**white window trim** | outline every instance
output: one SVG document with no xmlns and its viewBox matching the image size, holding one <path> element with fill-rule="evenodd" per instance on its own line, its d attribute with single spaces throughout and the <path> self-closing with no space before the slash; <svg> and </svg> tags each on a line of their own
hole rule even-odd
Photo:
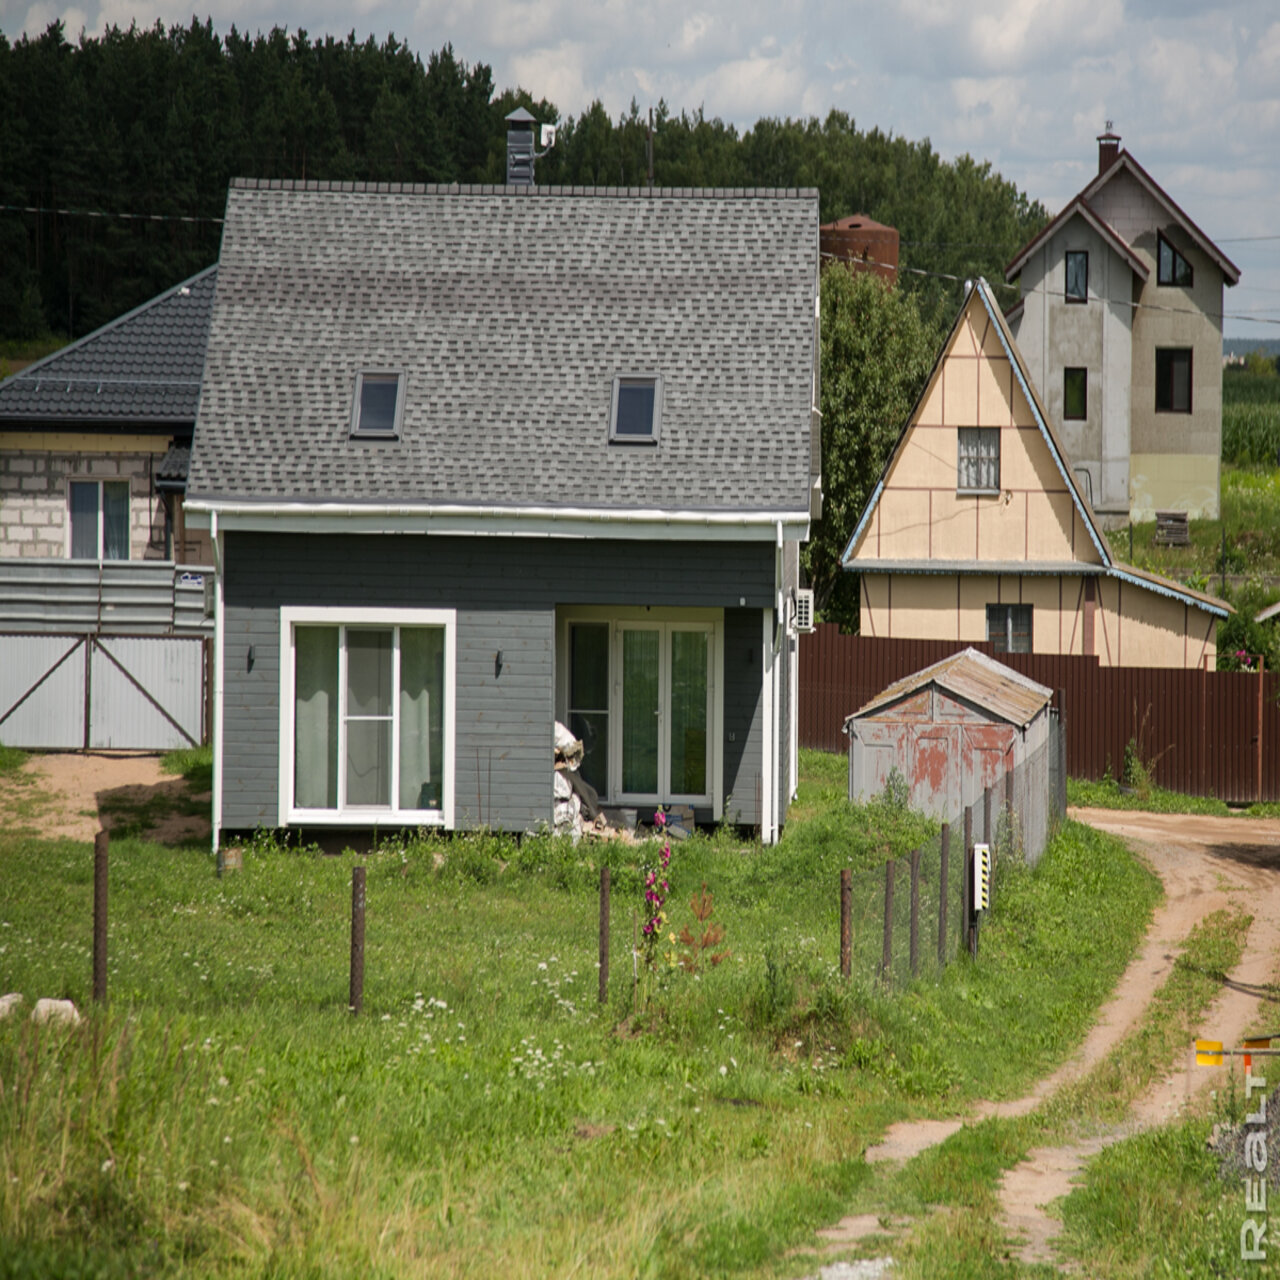
<svg viewBox="0 0 1280 1280">
<path fill-rule="evenodd" d="M 957 428 L 957 486 L 956 491 L 958 495 L 999 495 L 1002 491 L 999 481 L 1003 476 L 1002 466 L 1003 436 L 1001 428 L 995 427 L 966 426 Z M 962 458 L 961 460 L 962 439 L 960 431 L 992 431 L 996 433 L 997 444 L 996 461 L 999 482 L 993 487 L 973 487 L 961 485 Z"/>
<path fill-rule="evenodd" d="M 679 804 L 701 808 L 712 807 L 715 822 L 723 818 L 724 791 L 723 782 L 724 636 L 723 609 L 592 606 L 579 606 L 557 611 L 557 667 L 556 694 L 557 718 L 566 722 L 568 700 L 569 628 L 572 623 L 608 622 L 610 626 L 609 649 L 609 791 L 601 800 L 608 804 L 642 805 Z M 623 793 L 621 787 L 622 710 L 621 697 L 621 628 L 637 624 L 658 627 L 687 624 L 690 629 L 705 629 L 710 636 L 708 737 L 710 793 L 701 796 L 673 794 L 663 798 L 657 793 Z M 669 769 L 669 738 L 664 732 L 659 739 L 660 777 Z M 669 671 L 661 686 L 664 706 L 669 705 Z"/>
<path fill-rule="evenodd" d="M 132 483 L 128 478 L 116 477 L 105 478 L 72 476 L 67 479 L 64 507 L 66 515 L 65 557 L 71 560 L 74 542 L 71 494 L 73 485 L 96 485 L 98 489 L 97 516 L 96 556 L 92 558 L 99 563 L 121 563 L 132 559 Z M 125 543 L 126 555 L 123 560 L 106 561 L 104 556 L 105 512 L 103 489 L 104 484 L 123 484 L 127 490 Z"/>
<path fill-rule="evenodd" d="M 406 375 L 402 370 L 376 367 L 357 371 L 350 429 L 350 437 L 380 440 L 400 439 L 406 394 Z M 360 421 L 363 384 L 366 376 L 397 379 L 397 390 L 394 420 L 390 431 L 361 427 Z"/>
<path fill-rule="evenodd" d="M 320 826 L 440 826 L 452 830 L 455 825 L 456 645 L 456 611 L 451 609 L 416 609 L 283 606 L 280 610 L 279 703 L 280 714 L 278 806 L 281 823 Z M 405 627 L 442 627 L 445 633 L 444 672 L 442 810 L 390 809 L 354 807 L 338 810 L 302 809 L 293 804 L 294 744 L 294 633 L 298 625 Z M 393 732 L 393 776 L 398 767 L 398 735 Z"/>
<path fill-rule="evenodd" d="M 662 414 L 663 380 L 661 374 L 640 372 L 625 372 L 614 376 L 612 386 L 609 443 L 645 445 L 656 445 L 660 438 Z M 654 406 L 651 432 L 647 435 L 619 434 L 617 430 L 620 390 L 623 383 L 652 383 L 654 390 Z"/>
</svg>

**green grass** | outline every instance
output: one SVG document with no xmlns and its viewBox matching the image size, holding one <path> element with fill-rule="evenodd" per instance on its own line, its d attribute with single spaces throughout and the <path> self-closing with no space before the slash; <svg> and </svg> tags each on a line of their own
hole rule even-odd
<svg viewBox="0 0 1280 1280">
<path fill-rule="evenodd" d="M 1243 808 L 1233 808 L 1218 798 L 1194 796 L 1166 790 L 1152 784 L 1144 790 L 1122 789 L 1114 779 L 1090 780 L 1069 778 L 1067 784 L 1067 805 L 1074 807 L 1216 816 L 1235 816 L 1266 819 L 1280 817 L 1280 802 L 1255 802 Z"/>
<path fill-rule="evenodd" d="M 1033 1147 L 1065 1144 L 1121 1121 L 1131 1103 L 1158 1078 L 1200 1028 L 1199 1020 L 1222 988 L 1226 973 L 1238 963 L 1251 918 L 1241 911 L 1216 912 L 1191 930 L 1177 963 L 1134 1031 L 1085 1077 L 1064 1088 L 1029 1115 L 1013 1119 L 989 1119 L 964 1128 L 899 1169 L 888 1168 L 858 1191 L 855 1202 L 858 1211 L 910 1216 L 918 1224 L 895 1251 L 903 1278 L 1004 1275 L 1022 1277 L 1058 1274 L 1057 1269 L 1028 1267 L 1011 1260 L 1000 1230 L 998 1188 L 1002 1174 L 1022 1161 Z M 1093 1277 L 1237 1274 L 1194 1264 L 1203 1258 L 1217 1259 L 1219 1216 L 1226 1201 L 1213 1183 L 1212 1162 L 1203 1157 L 1209 1121 L 1198 1119 L 1109 1146 L 1086 1166 L 1084 1187 L 1065 1200 L 1066 1247 Z M 1206 1214 L 1207 1231 L 1196 1231 L 1197 1213 Z M 1171 1220 L 1180 1212 L 1187 1220 L 1170 1232 Z"/>
<path fill-rule="evenodd" d="M 1131 789 L 1123 790 L 1114 779 L 1106 778 L 1097 781 L 1069 778 L 1067 785 L 1067 799 L 1070 806 L 1078 807 L 1220 816 L 1227 816 L 1233 812 L 1225 802 L 1217 798 L 1193 796 L 1165 790 L 1153 785 L 1143 791 Z"/>
<path fill-rule="evenodd" d="M 1063 1202 L 1063 1218 L 1069 1250 L 1087 1263 L 1090 1275 L 1107 1280 L 1148 1276 L 1231 1276 L 1266 1274 L 1266 1270 L 1240 1260 L 1239 1231 L 1245 1218 L 1243 1185 L 1231 1186 L 1218 1177 L 1216 1156 L 1205 1147 L 1211 1121 L 1199 1117 L 1135 1136 L 1106 1149 L 1090 1164 L 1083 1184 Z"/>
<path fill-rule="evenodd" d="M 1070 1052 L 1141 937 L 1158 891 L 1154 877 L 1113 841 L 1068 822 L 1034 873 L 1002 868 L 980 955 L 897 995 L 837 975 L 839 832 L 868 857 L 910 836 L 910 820 L 856 812 L 842 798 L 843 761 L 804 753 L 801 799 L 781 846 L 765 850 L 724 831 L 674 847 L 671 926 L 687 922 L 689 897 L 705 881 L 731 957 L 696 976 L 662 966 L 636 1016 L 628 951 L 649 848 L 479 837 L 386 842 L 369 858 L 364 1015 L 346 1012 L 352 856 L 285 851 L 261 840 L 245 850 L 243 870 L 217 879 L 209 851 L 112 838 L 109 1010 L 66 1032 L 0 1022 L 0 1253 L 35 1274 L 287 1276 L 496 1274 L 684 1277 L 794 1273 L 784 1256 L 848 1209 L 872 1177 L 860 1154 L 893 1117 L 953 1112 L 982 1095 L 1012 1096 Z M 0 836 L 0 989 L 88 1001 L 92 855 L 88 845 Z M 602 856 L 615 875 L 610 1002 L 597 1005 L 597 872 Z"/>
<path fill-rule="evenodd" d="M 1190 520 L 1190 547 L 1155 547 L 1155 522 L 1132 525 L 1132 557 L 1130 551 L 1130 531 L 1128 526 L 1106 534 L 1113 554 L 1141 568 L 1216 592 L 1222 567 L 1224 528 L 1226 539 L 1226 571 L 1228 575 L 1280 573 L 1280 470 L 1276 469 L 1274 449 L 1266 466 L 1237 466 L 1223 463 L 1221 478 L 1222 520 Z"/>
<path fill-rule="evenodd" d="M 199 793 L 211 790 L 212 786 L 213 758 L 212 746 L 207 745 L 198 747 L 173 750 L 163 756 L 160 763 L 161 771 L 178 775 L 185 779 L 192 791 Z"/>
<path fill-rule="evenodd" d="M 5 746 L 0 743 L 0 775 L 16 773 L 28 759 L 28 753 L 19 749 Z"/>
</svg>

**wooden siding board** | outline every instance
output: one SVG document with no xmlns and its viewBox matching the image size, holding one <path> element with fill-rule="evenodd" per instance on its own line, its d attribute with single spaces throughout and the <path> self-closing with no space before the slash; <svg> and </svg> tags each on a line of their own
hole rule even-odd
<svg viewBox="0 0 1280 1280">
<path fill-rule="evenodd" d="M 562 604 L 726 608 L 725 728 L 737 741 L 726 744 L 725 786 L 746 823 L 756 824 L 761 755 L 760 611 L 773 602 L 774 547 L 767 543 L 652 543 L 600 540 L 257 534 L 232 533 L 226 538 L 223 826 L 229 830 L 278 825 L 279 610 L 281 605 L 456 608 L 457 618 L 456 818 L 459 826 L 481 823 L 504 829 L 529 830 L 550 822 L 556 607 Z M 732 636 L 739 651 L 748 642 L 755 653 L 754 678 L 733 665 Z M 503 652 L 502 675 L 494 677 L 494 654 Z M 255 662 L 248 670 L 248 647 L 254 646 Z"/>
</svg>

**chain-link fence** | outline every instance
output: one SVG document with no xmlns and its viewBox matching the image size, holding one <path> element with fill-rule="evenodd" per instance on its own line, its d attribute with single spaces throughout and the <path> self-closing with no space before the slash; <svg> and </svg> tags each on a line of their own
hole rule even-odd
<svg viewBox="0 0 1280 1280">
<path fill-rule="evenodd" d="M 1054 718 L 1047 742 L 994 786 L 986 788 L 954 821 L 944 824 L 937 835 L 909 855 L 851 877 L 847 908 L 842 914 L 842 963 L 847 949 L 850 971 L 900 986 L 915 978 L 935 975 L 971 943 L 971 852 L 976 843 L 990 846 L 994 879 L 1000 865 L 1014 859 L 1035 866 L 1066 811 L 1065 754 L 1061 722 Z"/>
</svg>

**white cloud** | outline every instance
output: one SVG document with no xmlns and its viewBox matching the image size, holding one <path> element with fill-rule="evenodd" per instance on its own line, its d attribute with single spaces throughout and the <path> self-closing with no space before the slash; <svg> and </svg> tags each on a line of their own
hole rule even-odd
<svg viewBox="0 0 1280 1280">
<path fill-rule="evenodd" d="M 1273 140 L 1280 129 L 1280 28 L 1273 0 L 972 0 L 903 0 L 891 7 L 866 0 L 652 0 L 644 7 L 622 0 L 283 0 L 266 9 L 259 0 L 205 0 L 217 29 L 304 28 L 314 37 L 395 33 L 424 57 L 449 41 L 462 61 L 490 63 L 498 88 L 520 85 L 555 102 L 564 115 L 579 115 L 598 97 L 615 118 L 635 99 L 642 110 L 663 97 L 673 112 L 699 109 L 745 129 L 761 116 L 824 116 L 835 106 L 859 124 L 932 144 L 945 159 L 966 150 L 1055 211 L 1096 173 L 1096 136 L 1112 118 L 1126 145 L 1213 238 L 1274 233 L 1280 190 Z M 0 27 L 11 40 L 23 32 L 36 36 L 61 15 L 71 38 L 115 24 L 191 21 L 191 0 L 96 0 L 86 9 L 49 0 L 0 0 Z M 1251 283 L 1280 291 L 1280 242 L 1264 242 L 1233 255 Z"/>
</svg>

